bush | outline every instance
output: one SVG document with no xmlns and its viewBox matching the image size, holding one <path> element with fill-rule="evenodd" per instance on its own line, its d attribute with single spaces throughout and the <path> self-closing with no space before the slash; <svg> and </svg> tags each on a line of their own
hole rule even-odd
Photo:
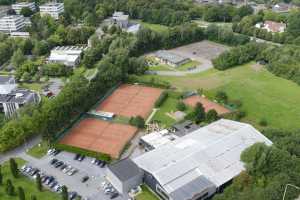
<svg viewBox="0 0 300 200">
<path fill-rule="evenodd" d="M 54 147 L 55 148 L 61 150 L 80 154 L 85 155 L 89 157 L 93 157 L 97 159 L 109 162 L 111 161 L 111 157 L 109 155 L 102 153 L 92 151 L 83 149 L 80 148 L 67 145 L 57 143 L 53 145 Z"/>
<path fill-rule="evenodd" d="M 217 101 L 224 103 L 227 103 L 228 99 L 228 98 L 227 94 L 223 91 L 219 91 L 217 92 L 215 97 Z"/>
<path fill-rule="evenodd" d="M 262 126 L 267 126 L 268 124 L 267 120 L 266 119 L 262 119 L 259 121 L 259 125 Z"/>
<path fill-rule="evenodd" d="M 155 103 L 155 107 L 157 108 L 161 106 L 168 97 L 168 92 L 166 91 L 164 91 L 160 96 Z"/>
<path fill-rule="evenodd" d="M 138 117 L 131 117 L 129 121 L 129 124 L 135 126 L 139 128 L 144 128 L 145 126 L 145 120 L 140 116 L 136 116 Z"/>
<path fill-rule="evenodd" d="M 186 109 L 186 105 L 181 101 L 179 101 L 176 106 L 176 108 L 180 111 L 184 111 Z"/>
<path fill-rule="evenodd" d="M 246 112 L 244 111 L 239 111 L 237 112 L 236 113 L 235 120 L 239 120 L 238 121 L 245 117 L 246 116 Z"/>
</svg>

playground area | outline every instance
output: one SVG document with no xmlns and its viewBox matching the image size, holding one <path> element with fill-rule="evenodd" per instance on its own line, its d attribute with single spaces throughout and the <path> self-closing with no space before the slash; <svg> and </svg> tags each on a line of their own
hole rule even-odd
<svg viewBox="0 0 300 200">
<path fill-rule="evenodd" d="M 195 96 L 191 96 L 185 99 L 184 98 L 184 103 L 189 106 L 194 107 L 195 107 L 197 103 L 201 103 L 203 106 L 205 110 L 205 112 L 207 112 L 212 109 L 213 109 L 220 115 L 226 114 L 231 112 L 230 110 L 221 105 L 206 98 L 198 95 L 193 95 Z"/>
<path fill-rule="evenodd" d="M 103 111 L 113 113 L 120 116 L 129 117 L 140 116 L 146 119 L 151 112 L 156 100 L 158 99 L 162 92 L 162 90 L 157 88 L 148 87 L 139 85 L 134 85 L 124 84 L 119 87 L 99 105 L 96 109 L 96 111 Z"/>
<path fill-rule="evenodd" d="M 62 139 L 59 143 L 80 148 L 96 152 L 107 154 L 114 158 L 119 158 L 119 157 L 126 145 L 134 136 L 137 132 L 137 128 L 129 125 L 123 124 L 114 123 L 94 118 L 88 117 L 81 120 L 76 124 L 71 129 Z"/>
</svg>

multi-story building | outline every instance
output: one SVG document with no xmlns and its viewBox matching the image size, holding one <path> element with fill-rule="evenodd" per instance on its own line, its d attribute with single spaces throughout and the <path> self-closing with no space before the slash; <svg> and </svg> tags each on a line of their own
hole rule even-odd
<svg viewBox="0 0 300 200">
<path fill-rule="evenodd" d="M 72 46 L 62 46 L 60 47 L 56 47 L 53 49 L 52 49 L 49 57 L 48 60 L 49 63 L 60 63 L 70 67 L 73 67 L 80 63 L 81 54 L 85 48 L 84 47 Z"/>
<path fill-rule="evenodd" d="M 47 14 L 51 16 L 55 19 L 57 20 L 58 19 L 60 14 L 64 12 L 64 4 L 62 3 L 48 3 L 44 4 L 39 7 L 40 9 L 40 13 L 41 15 L 45 15 Z"/>
<path fill-rule="evenodd" d="M 21 8 L 25 8 L 27 7 L 33 11 L 37 10 L 36 9 L 35 3 L 33 2 L 19 2 L 21 3 L 12 4 L 12 9 L 16 11 L 17 14 L 20 14 L 21 10 L 23 9 Z"/>
<path fill-rule="evenodd" d="M 7 15 L 7 13 L 10 9 L 10 6 L 0 6 L 0 18 Z"/>
<path fill-rule="evenodd" d="M 0 112 L 4 112 L 6 117 L 10 117 L 13 116 L 16 111 L 17 110 L 27 104 L 40 102 L 40 96 L 36 93 L 27 89 L 21 89 L 17 88 L 17 85 L 13 76 L 0 76 Z"/>
<path fill-rule="evenodd" d="M 129 19 L 129 15 L 125 15 L 124 12 L 114 12 L 113 17 L 112 15 L 113 23 L 115 24 L 119 27 L 123 29 L 127 29 L 128 27 Z"/>
<path fill-rule="evenodd" d="M 5 16 L 0 19 L 0 31 L 3 32 L 7 33 L 20 31 L 25 25 L 25 20 L 23 16 L 19 15 L 8 15 L 10 16 Z"/>
</svg>

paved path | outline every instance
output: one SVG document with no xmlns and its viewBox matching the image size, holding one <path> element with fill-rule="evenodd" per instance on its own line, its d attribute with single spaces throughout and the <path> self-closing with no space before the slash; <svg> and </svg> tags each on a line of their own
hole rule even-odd
<svg viewBox="0 0 300 200">
<path fill-rule="evenodd" d="M 23 159 L 24 154 L 27 155 L 26 153 L 26 149 L 27 150 L 41 142 L 41 136 L 38 136 L 31 139 L 21 146 L 18 147 L 14 149 L 3 154 L 0 154 L 0 164 L 8 160 L 13 157 L 22 157 Z"/>
<path fill-rule="evenodd" d="M 206 59 L 201 59 L 201 64 L 194 69 L 193 70 L 185 71 L 148 71 L 145 73 L 150 74 L 165 76 L 186 76 L 186 75 L 199 73 L 207 70 L 213 68 L 213 65 L 211 61 Z"/>
</svg>

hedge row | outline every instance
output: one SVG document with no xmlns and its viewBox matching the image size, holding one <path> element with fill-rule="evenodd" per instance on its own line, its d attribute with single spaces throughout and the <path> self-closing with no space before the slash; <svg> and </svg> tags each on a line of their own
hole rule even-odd
<svg viewBox="0 0 300 200">
<path fill-rule="evenodd" d="M 57 143 L 52 146 L 55 148 L 64 151 L 75 153 L 83 155 L 90 157 L 94 157 L 94 158 L 108 162 L 112 161 L 111 160 L 111 157 L 108 155 L 103 153 L 87 150 L 76 147 L 63 144 Z"/>
<path fill-rule="evenodd" d="M 155 105 L 156 108 L 160 107 L 168 97 L 168 93 L 169 92 L 166 91 L 162 92 L 162 93 L 158 99 L 156 100 Z"/>
</svg>

